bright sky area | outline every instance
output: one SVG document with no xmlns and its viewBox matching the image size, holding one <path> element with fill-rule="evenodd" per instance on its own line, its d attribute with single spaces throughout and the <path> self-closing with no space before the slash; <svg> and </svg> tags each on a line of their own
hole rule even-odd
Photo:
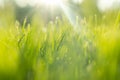
<svg viewBox="0 0 120 80">
<path fill-rule="evenodd" d="M 105 11 L 107 9 L 114 7 L 115 5 L 119 6 L 120 4 L 120 0 L 97 0 L 98 4 L 97 2 L 98 7 L 101 11 Z M 15 0 L 18 5 L 22 7 L 26 6 L 28 4 L 32 5 L 30 6 L 35 6 L 37 2 L 38 3 L 42 3 L 40 2 L 46 3 L 47 1 L 47 4 L 51 3 L 52 4 L 56 4 L 58 0 Z M 82 3 L 83 0 L 72 0 L 76 3 Z M 0 6 L 2 6 L 3 8 L 4 4 L 4 0 L 0 0 Z M 61 2 L 66 0 L 60 0 Z"/>
</svg>

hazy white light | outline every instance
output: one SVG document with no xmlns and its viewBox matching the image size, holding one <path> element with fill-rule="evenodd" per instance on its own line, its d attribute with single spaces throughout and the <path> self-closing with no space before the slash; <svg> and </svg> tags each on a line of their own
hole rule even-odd
<svg viewBox="0 0 120 80">
<path fill-rule="evenodd" d="M 82 3 L 84 1 L 82 0 L 73 0 L 73 2 L 78 3 Z"/>
<path fill-rule="evenodd" d="M 61 7 L 64 13 L 67 17 L 73 27 L 75 28 L 76 22 L 76 17 L 73 10 L 72 10 L 67 6 L 62 4 Z"/>
<path fill-rule="evenodd" d="M 0 7 L 3 7 L 4 5 L 4 1 L 2 0 L 0 0 Z"/>
<path fill-rule="evenodd" d="M 21 7 L 23 7 L 27 6 L 29 0 L 16 0 L 16 4 Z"/>
<path fill-rule="evenodd" d="M 61 6 L 59 5 L 62 4 L 64 1 L 65 3 L 65 0 L 29 0 L 28 3 L 29 5 L 34 6 L 49 6 L 47 7 L 55 6 L 53 7 L 57 6 Z"/>
<path fill-rule="evenodd" d="M 40 0 L 40 2 L 42 5 L 51 6 L 57 6 L 61 4 L 62 0 Z"/>
<path fill-rule="evenodd" d="M 39 3 L 39 0 L 29 0 L 28 4 L 31 6 L 34 6 Z"/>
<path fill-rule="evenodd" d="M 106 11 L 104 10 L 109 9 L 113 7 L 114 6 L 116 6 L 116 3 L 120 4 L 120 0 L 98 0 L 98 6 L 101 11 Z"/>
</svg>

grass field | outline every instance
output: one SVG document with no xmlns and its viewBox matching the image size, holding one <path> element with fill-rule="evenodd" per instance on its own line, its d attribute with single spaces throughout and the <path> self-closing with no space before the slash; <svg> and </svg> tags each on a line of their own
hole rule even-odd
<svg viewBox="0 0 120 80">
<path fill-rule="evenodd" d="M 0 25 L 0 80 L 119 80 L 120 78 L 119 73 L 120 75 L 120 13 L 118 12 L 110 12 L 112 13 L 107 13 L 102 16 L 101 17 L 100 15 L 101 19 L 97 18 L 97 15 L 81 19 L 76 19 L 76 23 L 75 25 L 71 25 L 67 19 L 63 17 L 61 21 L 58 17 L 55 21 L 48 22 L 47 26 L 41 22 L 36 19 L 29 25 L 25 28 L 26 22 L 26 21 L 23 22 L 25 23 L 21 26 L 10 17 L 10 15 L 13 16 L 13 13 L 9 14 L 9 16 L 5 16 L 1 14 L 0 15 L 4 22 L 4 24 Z"/>
</svg>

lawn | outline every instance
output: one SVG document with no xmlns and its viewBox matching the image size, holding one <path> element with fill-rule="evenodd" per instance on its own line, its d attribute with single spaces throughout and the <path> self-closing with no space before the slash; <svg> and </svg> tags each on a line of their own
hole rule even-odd
<svg viewBox="0 0 120 80">
<path fill-rule="evenodd" d="M 70 21 L 65 18 L 67 17 L 58 18 L 60 17 L 57 18 L 53 21 L 51 21 L 47 24 L 43 23 L 42 20 L 38 20 L 37 18 L 34 18 L 30 25 L 26 25 L 26 19 L 24 20 L 23 25 L 13 19 L 14 15 L 12 12 L 8 14 L 10 16 L 5 16 L 7 12 L 5 9 L 4 13 L 4 16 L 0 11 L 0 16 L 4 23 L 0 26 L 0 80 L 119 80 L 120 78 L 119 73 L 120 75 L 120 12 L 118 11 L 114 11 L 106 13 L 105 13 L 99 17 L 99 15 L 95 15 L 87 17 L 81 18 L 77 18 L 74 25 L 69 22 Z"/>
</svg>

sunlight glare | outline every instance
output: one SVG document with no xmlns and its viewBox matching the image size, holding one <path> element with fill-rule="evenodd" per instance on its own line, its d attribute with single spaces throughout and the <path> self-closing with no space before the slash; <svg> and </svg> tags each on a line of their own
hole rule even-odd
<svg viewBox="0 0 120 80">
<path fill-rule="evenodd" d="M 40 3 L 46 6 L 59 6 L 61 4 L 62 0 L 40 0 Z"/>
<path fill-rule="evenodd" d="M 74 3 L 82 3 L 84 1 L 82 0 L 73 0 Z"/>
<path fill-rule="evenodd" d="M 63 4 L 61 4 L 61 7 L 64 13 L 67 17 L 71 24 L 74 28 L 75 30 L 76 26 L 75 27 L 76 24 L 76 17 L 73 10 L 72 10 L 67 6 Z"/>
<path fill-rule="evenodd" d="M 15 0 L 17 5 L 20 7 L 26 7 L 28 3 L 28 0 Z"/>
<path fill-rule="evenodd" d="M 98 8 L 102 11 L 107 11 L 105 10 L 110 9 L 114 8 L 114 6 L 120 5 L 120 0 L 98 0 Z"/>
<path fill-rule="evenodd" d="M 0 0 L 0 7 L 3 7 L 4 5 L 4 1 L 2 0 Z"/>
</svg>

